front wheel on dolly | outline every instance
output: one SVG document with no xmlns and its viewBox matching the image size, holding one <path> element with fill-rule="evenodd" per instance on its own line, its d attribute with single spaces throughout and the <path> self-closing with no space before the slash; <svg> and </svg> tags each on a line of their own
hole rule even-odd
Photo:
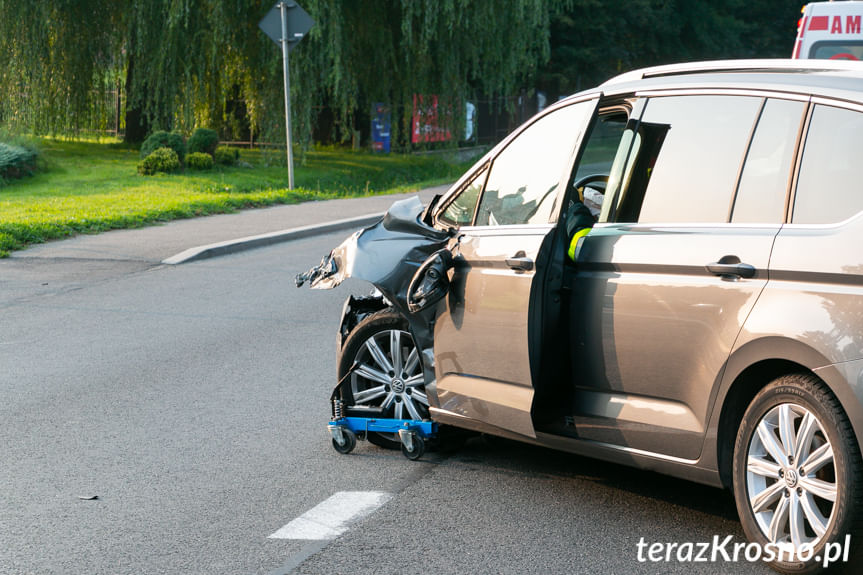
<svg viewBox="0 0 863 575">
<path fill-rule="evenodd" d="M 363 319 L 347 337 L 338 359 L 338 379 L 342 380 L 350 371 L 349 380 L 340 392 L 345 407 L 358 406 L 382 408 L 383 417 L 401 419 L 423 420 L 429 417 L 428 404 L 422 367 L 417 347 L 410 333 L 406 319 L 392 309 L 385 309 L 372 314 Z M 402 444 L 397 433 L 370 433 L 367 438 L 372 444 L 391 449 L 399 449 Z"/>
</svg>

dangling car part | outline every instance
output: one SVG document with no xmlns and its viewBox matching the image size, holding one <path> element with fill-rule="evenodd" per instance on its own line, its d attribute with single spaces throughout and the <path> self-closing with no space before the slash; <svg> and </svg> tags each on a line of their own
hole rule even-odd
<svg viewBox="0 0 863 575">
<path fill-rule="evenodd" d="M 433 338 L 434 304 L 446 295 L 448 287 L 448 270 L 453 264 L 453 255 L 447 247 L 455 233 L 432 228 L 422 221 L 424 207 L 417 197 L 395 203 L 380 222 L 354 234 L 323 259 L 319 265 L 296 278 L 298 288 L 308 282 L 312 289 L 332 289 L 349 277 L 367 280 L 377 289 L 371 296 L 362 298 L 349 297 L 344 306 L 339 336 L 338 386 L 334 392 L 334 399 L 341 402 L 353 416 L 406 422 L 411 429 L 429 417 L 426 384 L 434 380 Z M 398 433 L 405 425 L 385 427 L 378 423 L 367 428 L 369 441 L 384 447 L 405 449 L 407 438 L 413 446 L 429 436 L 417 436 L 420 441 L 412 442 L 413 436 Z M 333 440 L 344 438 L 339 425 Z"/>
<path fill-rule="evenodd" d="M 453 256 L 451 251 L 447 249 L 441 249 L 427 259 L 415 274 L 408 289 L 407 296 L 407 303 L 409 311 L 415 314 L 427 309 L 441 300 L 448 293 L 450 284 L 447 273 L 449 269 L 453 267 Z"/>
</svg>

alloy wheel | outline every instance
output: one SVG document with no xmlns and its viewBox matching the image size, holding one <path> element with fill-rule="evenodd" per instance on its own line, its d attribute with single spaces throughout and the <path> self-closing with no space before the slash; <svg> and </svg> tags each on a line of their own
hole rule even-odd
<svg viewBox="0 0 863 575">
<path fill-rule="evenodd" d="M 837 498 L 840 488 L 833 449 L 821 421 L 809 410 L 795 403 L 782 403 L 767 411 L 760 419 L 749 443 L 746 464 L 746 483 L 749 506 L 763 535 L 783 551 L 798 552 L 803 545 L 816 546 L 827 533 L 834 516 Z"/>
<path fill-rule="evenodd" d="M 355 365 L 351 378 L 351 389 L 355 405 L 359 405 L 383 408 L 385 414 L 398 419 L 408 419 L 421 420 L 428 417 L 428 399 L 425 393 L 424 378 L 418 351 L 410 333 L 402 330 L 393 329 L 378 332 L 369 337 L 361 346 L 355 358 Z"/>
</svg>

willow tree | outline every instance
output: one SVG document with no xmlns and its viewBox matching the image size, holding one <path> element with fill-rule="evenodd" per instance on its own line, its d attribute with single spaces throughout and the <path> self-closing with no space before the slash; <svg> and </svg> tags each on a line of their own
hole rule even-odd
<svg viewBox="0 0 863 575">
<path fill-rule="evenodd" d="M 292 80 L 300 133 L 307 134 L 314 119 L 313 106 L 328 105 L 335 113 L 335 118 L 343 138 L 353 126 L 357 110 L 368 110 L 373 102 L 383 102 L 404 110 L 410 110 L 413 94 L 435 94 L 454 109 L 467 98 L 480 94 L 508 96 L 529 85 L 538 68 L 549 56 L 549 22 L 568 0 L 512 0 L 506 3 L 489 0 L 312 0 L 303 3 L 317 23 L 301 46 L 292 53 Z M 409 115 L 404 113 L 402 129 Z"/>
<path fill-rule="evenodd" d="M 74 132 L 89 116 L 100 113 L 100 101 L 93 97 L 95 90 L 114 83 L 121 59 L 121 44 L 115 29 L 121 24 L 115 0 L 0 0 L 0 125 L 39 132 Z"/>
<path fill-rule="evenodd" d="M 280 53 L 256 25 L 272 5 L 258 0 L 140 0 L 121 3 L 113 0 L 0 0 L 0 123 L 40 132 L 74 132 L 98 107 L 98 92 L 106 86 L 122 81 L 127 94 L 126 119 L 127 139 L 140 140 L 150 128 L 189 130 L 200 124 L 219 129 L 227 122 L 231 105 L 240 103 L 253 130 L 267 134 L 283 127 Z M 303 0 L 303 4 L 317 24 L 291 56 L 292 102 L 299 140 L 308 141 L 320 108 L 331 108 L 339 137 L 350 135 L 359 110 L 365 110 L 377 100 L 407 109 L 414 94 L 434 94 L 451 105 L 478 93 L 508 96 L 529 83 L 549 54 L 549 22 L 558 9 L 570 0 L 512 0 L 504 4 L 493 0 Z"/>
<path fill-rule="evenodd" d="M 256 101 L 254 77 L 272 77 L 272 63 L 277 60 L 271 45 L 267 45 L 255 23 L 269 7 L 254 0 L 149 0 L 129 3 L 126 12 L 126 47 L 127 135 L 132 129 L 129 139 L 140 139 L 147 127 L 164 129 L 179 128 L 188 130 L 198 124 L 218 129 L 223 125 L 226 102 L 233 97 Z M 260 123 L 260 117 L 252 117 L 252 124 Z"/>
</svg>

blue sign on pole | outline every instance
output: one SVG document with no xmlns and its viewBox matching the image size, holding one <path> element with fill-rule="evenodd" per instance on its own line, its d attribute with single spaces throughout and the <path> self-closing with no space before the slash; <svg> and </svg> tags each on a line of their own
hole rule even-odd
<svg viewBox="0 0 863 575">
<path fill-rule="evenodd" d="M 372 120 L 372 147 L 374 152 L 379 152 L 390 153 L 391 116 L 389 107 L 382 103 L 374 103 L 371 116 Z"/>
</svg>

